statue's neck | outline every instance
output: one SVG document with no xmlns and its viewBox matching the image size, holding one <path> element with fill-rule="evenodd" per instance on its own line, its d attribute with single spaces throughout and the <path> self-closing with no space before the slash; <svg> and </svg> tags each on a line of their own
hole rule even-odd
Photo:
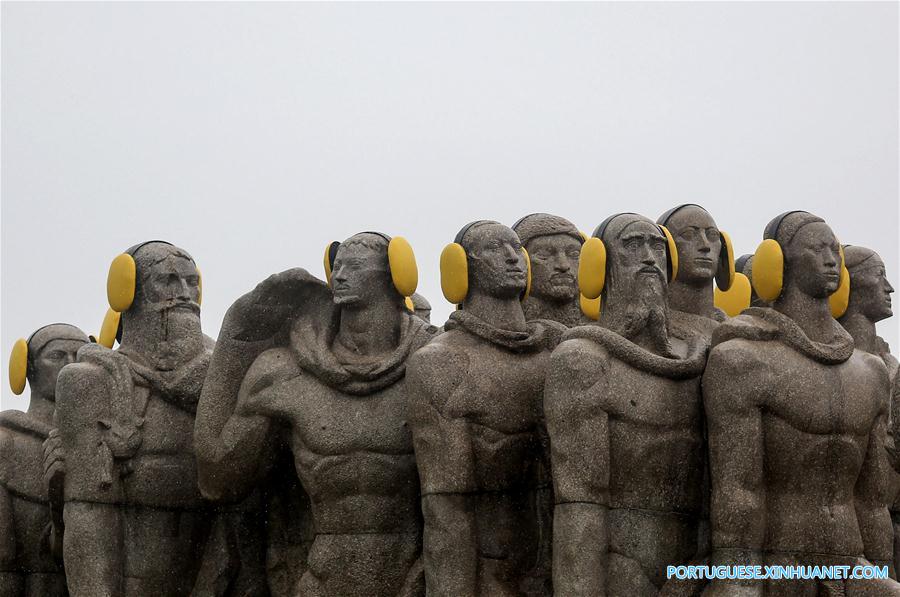
<svg viewBox="0 0 900 597">
<path fill-rule="evenodd" d="M 472 290 L 463 303 L 463 308 L 471 314 L 499 329 L 510 331 L 527 331 L 526 320 L 521 301 L 517 297 L 507 298 L 492 296 L 477 290 Z"/>
<path fill-rule="evenodd" d="M 878 353 L 877 335 L 875 322 L 865 317 L 862 313 L 856 312 L 852 312 L 844 315 L 839 321 L 841 324 L 853 338 L 855 347 L 861 350 L 874 354 Z"/>
<path fill-rule="evenodd" d="M 165 312 L 150 311 L 144 312 L 128 312 L 123 315 L 123 332 L 121 348 L 136 352 L 148 360 L 152 367 L 162 370 L 173 370 L 190 361 L 204 350 L 203 337 L 199 317 L 193 318 L 184 317 L 168 318 Z"/>
<path fill-rule="evenodd" d="M 55 402 L 45 396 L 32 392 L 30 398 L 29 406 L 27 412 L 28 415 L 40 421 L 49 425 L 53 425 L 53 419 L 55 408 Z"/>
<path fill-rule="evenodd" d="M 713 287 L 711 281 L 689 282 L 676 280 L 668 285 L 668 299 L 670 308 L 676 310 L 711 318 L 715 318 L 715 311 Z"/>
<path fill-rule="evenodd" d="M 523 303 L 523 307 L 526 320 L 543 319 L 547 319 L 555 321 L 571 326 L 580 322 L 582 318 L 580 308 L 577 301 L 567 300 L 558 301 L 550 300 L 532 295 Z"/>
<path fill-rule="evenodd" d="M 810 340 L 821 343 L 830 343 L 834 336 L 834 320 L 831 313 L 828 298 L 815 298 L 803 292 L 795 286 L 788 286 L 773 305 L 774 309 L 790 318 L 797 324 Z"/>
<path fill-rule="evenodd" d="M 397 303 L 386 298 L 363 306 L 347 305 L 341 307 L 339 328 L 334 341 L 352 353 L 361 356 L 369 356 L 381 354 L 394 350 L 399 342 L 402 318 L 402 313 Z"/>
</svg>

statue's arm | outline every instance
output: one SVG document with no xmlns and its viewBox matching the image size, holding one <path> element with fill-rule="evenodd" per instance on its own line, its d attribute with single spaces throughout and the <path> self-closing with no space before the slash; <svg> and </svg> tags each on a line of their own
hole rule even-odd
<svg viewBox="0 0 900 597">
<path fill-rule="evenodd" d="M 884 397 L 872 427 L 866 453 L 855 490 L 855 504 L 858 522 L 864 545 L 864 556 L 874 564 L 888 566 L 893 578 L 893 528 L 887 506 L 890 500 L 889 491 L 889 470 L 888 457 L 885 445 L 887 438 L 887 417 L 889 406 L 889 381 L 882 367 L 876 367 L 871 377 L 872 382 L 885 389 L 877 394 Z"/>
<path fill-rule="evenodd" d="M 452 397 L 465 373 L 465 368 L 459 360 L 466 358 L 442 347 L 426 346 L 411 358 L 407 368 L 407 385 L 410 420 L 422 492 L 422 507 L 425 529 L 423 545 L 423 557 L 428 595 L 443 597 L 473 597 L 477 596 L 478 550 L 472 494 L 476 491 L 471 435 L 468 422 L 452 410 Z"/>
<path fill-rule="evenodd" d="M 544 406 L 550 441 L 555 501 L 553 529 L 553 592 L 558 595 L 605 595 L 607 580 L 608 540 L 607 516 L 609 503 L 609 467 L 610 463 L 608 413 L 604 410 L 605 370 L 602 357 L 583 340 L 571 340 L 563 343 L 553 352 L 544 391 Z"/>
<path fill-rule="evenodd" d="M 718 345 L 711 352 L 702 381 L 704 405 L 707 418 L 711 494 L 710 507 L 712 546 L 711 565 L 761 565 L 766 525 L 764 473 L 764 453 L 762 429 L 760 389 L 769 385 L 758 378 L 748 380 L 748 369 L 752 367 L 747 348 L 737 345 L 745 341 L 737 340 Z M 761 595 L 763 587 L 758 581 L 717 580 L 710 583 L 705 594 Z"/>
</svg>

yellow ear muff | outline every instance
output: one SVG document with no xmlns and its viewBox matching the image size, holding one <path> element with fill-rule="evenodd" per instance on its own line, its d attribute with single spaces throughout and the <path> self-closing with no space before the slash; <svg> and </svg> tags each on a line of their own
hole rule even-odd
<svg viewBox="0 0 900 597">
<path fill-rule="evenodd" d="M 113 260 L 109 269 L 107 281 L 107 295 L 109 306 L 117 312 L 124 312 L 130 307 L 134 299 L 136 284 L 136 266 L 134 258 L 129 253 L 122 253 Z"/>
<path fill-rule="evenodd" d="M 756 293 L 763 301 L 770 302 L 774 301 L 780 296 L 783 285 L 784 263 L 784 255 L 779 243 L 773 239 L 766 239 L 761 242 L 753 256 L 751 276 L 752 276 L 752 286 Z"/>
<path fill-rule="evenodd" d="M 408 297 L 405 297 L 404 303 L 406 307 L 410 312 L 414 312 L 415 310 L 415 306 L 411 298 L 412 297 L 406 296 Z"/>
<path fill-rule="evenodd" d="M 673 237 L 669 230 L 664 225 L 658 225 L 666 238 L 668 249 L 669 277 L 668 282 L 670 283 L 677 278 L 678 268 L 678 256 L 677 247 Z"/>
<path fill-rule="evenodd" d="M 24 338 L 20 338 L 15 343 L 10 354 L 9 365 L 9 382 L 11 390 L 14 394 L 19 395 L 23 392 L 26 384 L 27 372 L 28 344 Z"/>
<path fill-rule="evenodd" d="M 720 230 L 720 235 L 721 247 L 717 272 L 715 277 L 717 288 L 723 291 L 729 291 L 735 280 L 735 264 L 733 246 L 729 235 L 725 232 Z"/>
<path fill-rule="evenodd" d="M 850 290 L 850 277 L 849 272 L 845 265 L 843 247 L 839 247 L 840 257 L 841 257 L 840 280 L 838 288 L 829 298 L 830 309 L 833 317 L 837 319 L 843 316 L 847 309 L 849 304 Z"/>
<path fill-rule="evenodd" d="M 112 348 L 115 342 L 118 329 L 121 317 L 121 314 L 112 309 L 108 309 L 104 317 L 99 335 L 97 339 L 97 343 L 107 348 Z"/>
<path fill-rule="evenodd" d="M 418 281 L 418 270 L 413 250 L 409 242 L 404 237 L 394 237 L 389 241 L 388 250 L 388 259 L 393 285 L 402 296 L 408 297 L 416 292 Z"/>
<path fill-rule="evenodd" d="M 602 299 L 599 295 L 596 299 L 589 299 L 582 294 L 579 294 L 579 302 L 582 313 L 590 319 L 596 321 L 599 319 Z"/>
<path fill-rule="evenodd" d="M 202 275 L 198 267 L 196 269 L 198 277 L 198 299 L 197 301 L 198 305 L 202 304 L 202 293 L 203 289 L 202 282 Z"/>
<path fill-rule="evenodd" d="M 603 241 L 595 237 L 587 239 L 582 246 L 579 259 L 578 274 L 578 283 L 581 294 L 588 299 L 597 299 L 601 294 L 605 283 L 606 265 L 606 250 Z"/>
<path fill-rule="evenodd" d="M 328 286 L 331 287 L 332 267 L 340 243 L 336 241 L 333 241 L 326 246 L 323 259 L 323 265 Z"/>
<path fill-rule="evenodd" d="M 723 290 L 719 287 L 714 288 L 714 302 L 715 306 L 723 311 L 730 317 L 734 317 L 738 315 L 745 309 L 750 307 L 751 299 L 751 284 L 749 279 L 742 273 L 736 273 L 731 287 L 727 290 Z"/>
<path fill-rule="evenodd" d="M 442 292 L 446 299 L 453 304 L 461 304 L 466 297 L 468 289 L 468 268 L 466 252 L 460 243 L 449 243 L 443 250 L 440 256 L 440 271 Z"/>
<path fill-rule="evenodd" d="M 526 266 L 526 287 L 522 295 L 521 300 L 523 301 L 527 299 L 530 294 L 532 283 L 532 275 L 530 257 L 526 249 L 523 247 L 521 248 L 525 260 Z"/>
</svg>

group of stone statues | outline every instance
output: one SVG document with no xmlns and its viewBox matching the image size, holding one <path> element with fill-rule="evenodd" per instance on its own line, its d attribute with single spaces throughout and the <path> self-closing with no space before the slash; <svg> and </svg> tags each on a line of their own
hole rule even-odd
<svg viewBox="0 0 900 597">
<path fill-rule="evenodd" d="M 884 263 L 872 249 L 840 244 L 828 224 L 810 213 L 793 210 L 771 221 L 756 254 L 735 259 L 730 240 L 704 208 L 688 203 L 654 220 L 629 212 L 608 217 L 589 238 L 563 217 L 532 213 L 509 227 L 489 220 L 466 224 L 440 255 L 442 291 L 457 308 L 440 329 L 428 323 L 429 303 L 415 292 L 419 271 L 405 239 L 367 231 L 325 248 L 325 281 L 299 268 L 271 275 L 230 306 L 216 342 L 201 333 L 201 275 L 189 253 L 164 241 L 142 242 L 115 258 L 107 278 L 110 310 L 98 340 L 67 324 L 49 324 L 16 344 L 10 360 L 10 383 L 16 393 L 31 385 L 29 412 L 0 412 L 0 596 L 365 596 L 900 595 L 893 571 L 900 562 L 900 395 L 896 361 L 874 325 L 893 314 Z M 888 566 L 892 578 L 877 580 L 669 579 L 669 565 L 854 565 L 860 563 Z"/>
</svg>

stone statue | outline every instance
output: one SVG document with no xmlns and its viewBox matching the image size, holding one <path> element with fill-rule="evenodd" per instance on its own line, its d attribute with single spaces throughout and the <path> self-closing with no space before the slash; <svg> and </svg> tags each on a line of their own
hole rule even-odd
<svg viewBox="0 0 900 597">
<path fill-rule="evenodd" d="M 57 597 L 67 595 L 65 575 L 59 557 L 59 530 L 52 525 L 47 490 L 43 481 L 42 444 L 52 430 L 56 395 L 57 376 L 65 365 L 74 362 L 77 351 L 89 341 L 85 333 L 76 327 L 68 324 L 51 324 L 38 329 L 28 339 L 18 341 L 11 355 L 9 378 L 14 393 L 22 393 L 26 379 L 31 388 L 28 412 L 10 410 L 0 412 L 0 595 L 7 597 Z"/>
<path fill-rule="evenodd" d="M 113 261 L 107 287 L 111 307 L 121 313 L 122 338 L 116 351 L 91 343 L 78 351 L 77 362 L 62 369 L 57 386 L 57 414 L 61 452 L 66 460 L 54 462 L 50 451 L 47 475 L 51 487 L 64 484 L 64 556 L 70 594 L 74 596 L 185 596 L 191 591 L 206 532 L 206 513 L 199 493 L 193 445 L 194 413 L 212 351 L 200 328 L 200 276 L 193 259 L 184 251 L 166 242 L 154 241 L 134 246 Z"/>
<path fill-rule="evenodd" d="M 480 221 L 465 226 L 441 256 L 442 290 L 449 301 L 463 307 L 451 314 L 443 333 L 411 357 L 407 374 L 410 398 L 410 418 L 422 490 L 422 508 L 425 526 L 424 545 L 425 576 L 429 596 L 545 595 L 548 591 L 548 571 L 541 569 L 543 544 L 549 545 L 549 536 L 542 537 L 536 501 L 539 462 L 545 458 L 545 436 L 542 408 L 543 384 L 550 353 L 565 326 L 549 320 L 526 321 L 521 302 L 526 292 L 529 267 L 519 239 L 511 229 L 496 222 Z"/>
<path fill-rule="evenodd" d="M 430 319 L 432 308 L 430 302 L 422 295 L 418 293 L 414 293 L 410 298 L 413 305 L 413 310 L 414 314 L 427 323 L 430 323 Z"/>
<path fill-rule="evenodd" d="M 603 306 L 598 324 L 570 329 L 552 355 L 544 400 L 551 446 L 555 498 L 553 556 L 553 582 L 555 595 L 656 595 L 666 583 L 666 566 L 690 563 L 698 554 L 698 537 L 702 511 L 702 479 L 705 466 L 700 381 L 709 345 L 703 333 L 683 326 L 670 332 L 667 287 L 673 272 L 675 245 L 660 226 L 638 214 L 618 214 L 603 222 L 581 252 L 582 272 L 589 266 L 594 269 L 592 277 L 580 276 L 581 292 L 590 299 L 601 293 Z M 683 588 L 674 594 L 691 594 L 690 587 Z"/>
<path fill-rule="evenodd" d="M 734 257 L 727 234 L 720 231 L 712 217 L 703 207 L 693 204 L 683 204 L 667 211 L 657 220 L 657 224 L 664 226 L 669 230 L 676 244 L 678 253 L 678 276 L 668 287 L 668 298 L 672 326 L 683 326 L 700 331 L 709 338 L 717 325 L 726 319 L 726 314 L 714 305 L 714 279 L 721 290 L 729 290 L 734 280 Z"/>
<path fill-rule="evenodd" d="M 890 352 L 890 347 L 876 332 L 876 323 L 892 316 L 891 295 L 895 291 L 887 279 L 885 266 L 879 255 L 871 249 L 858 246 L 845 245 L 843 249 L 847 268 L 850 276 L 850 296 L 846 312 L 840 317 L 839 322 L 850 333 L 857 349 L 877 356 L 882 359 L 887 368 L 891 387 L 891 413 L 889 417 L 890 426 L 888 439 L 890 460 L 895 470 L 892 490 L 893 500 L 889 507 L 894 529 L 894 569 L 900 569 L 900 474 L 900 460 L 897 456 L 897 447 L 900 442 L 900 380 L 898 376 L 898 361 Z"/>
<path fill-rule="evenodd" d="M 887 471 L 883 445 L 888 413 L 888 376 L 880 358 L 855 349 L 853 339 L 833 318 L 828 298 L 838 290 L 842 278 L 838 240 L 823 220 L 805 211 L 783 213 L 768 225 L 753 261 L 753 285 L 760 297 L 772 301 L 772 308 L 751 308 L 717 328 L 703 381 L 704 404 L 708 422 L 712 485 L 711 516 L 714 565 L 853 565 L 866 562 L 888 566 L 892 561 L 891 523 L 884 500 Z M 789 580 L 712 580 L 705 595 L 897 595 L 900 588 L 894 581 Z"/>
<path fill-rule="evenodd" d="M 529 296 L 523 303 L 526 320 L 547 319 L 562 323 L 567 326 L 583 325 L 592 322 L 581 311 L 576 277 L 580 251 L 583 240 L 581 233 L 571 222 L 558 216 L 542 213 L 535 213 L 521 218 L 512 227 L 519 237 L 530 258 L 532 281 Z"/>
<path fill-rule="evenodd" d="M 291 595 L 326 595 L 409 596 L 425 594 L 421 557 L 422 542 L 418 479 L 407 412 L 406 362 L 410 355 L 432 338 L 435 329 L 408 311 L 403 299 L 415 292 L 415 262 L 406 240 L 367 231 L 331 245 L 326 253 L 326 272 L 331 288 L 299 268 L 272 275 L 232 305 L 225 317 L 198 412 L 196 435 L 201 488 L 205 495 L 216 500 L 239 500 L 265 481 L 283 448 L 291 456 L 313 519 L 279 530 L 294 534 L 293 543 L 302 545 L 311 528 L 314 535 L 305 560 L 288 571 L 294 575 Z M 270 548 L 285 553 L 283 543 Z"/>
</svg>

